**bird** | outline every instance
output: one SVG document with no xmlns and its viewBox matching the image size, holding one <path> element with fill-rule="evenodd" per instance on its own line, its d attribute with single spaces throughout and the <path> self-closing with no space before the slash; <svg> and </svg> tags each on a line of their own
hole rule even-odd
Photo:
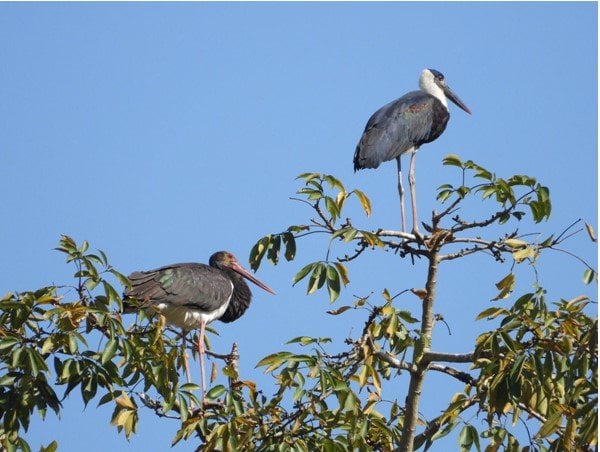
<svg viewBox="0 0 600 452">
<path fill-rule="evenodd" d="M 252 294 L 245 278 L 271 294 L 276 294 L 271 288 L 257 279 L 241 265 L 233 254 L 227 251 L 219 251 L 211 255 L 208 265 L 200 263 L 181 263 L 164 266 L 154 270 L 133 272 L 128 277 L 131 286 L 124 291 L 124 311 L 129 312 L 136 309 L 154 310 L 164 316 L 166 322 L 182 329 L 184 341 L 186 333 L 193 329 L 199 329 L 198 346 L 201 370 L 202 392 L 204 396 L 206 385 L 204 367 L 204 338 L 206 325 L 217 319 L 226 323 L 233 322 L 243 315 L 251 303 Z M 190 377 L 187 356 L 184 352 L 184 360 L 186 375 L 189 383 Z"/>
<path fill-rule="evenodd" d="M 443 133 L 449 120 L 448 99 L 470 115 L 470 110 L 447 85 L 443 74 L 435 69 L 425 69 L 420 73 L 419 84 L 420 90 L 410 92 L 380 108 L 369 119 L 355 150 L 353 161 L 355 172 L 367 168 L 377 168 L 381 163 L 396 159 L 398 175 L 398 189 L 400 200 L 402 231 L 406 233 L 406 224 L 404 206 L 404 190 L 402 182 L 401 159 L 402 154 L 411 153 L 408 182 L 411 192 L 412 220 L 412 230 L 416 237 L 420 236 L 418 227 L 414 171 L 416 154 L 421 145 L 434 141 Z"/>
</svg>

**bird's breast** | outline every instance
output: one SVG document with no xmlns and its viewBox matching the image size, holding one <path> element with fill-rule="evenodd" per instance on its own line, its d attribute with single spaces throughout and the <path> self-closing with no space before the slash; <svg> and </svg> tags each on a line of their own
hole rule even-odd
<svg viewBox="0 0 600 452">
<path fill-rule="evenodd" d="M 186 330 L 196 329 L 200 327 L 201 323 L 207 324 L 221 317 L 225 312 L 229 304 L 229 301 L 223 304 L 216 309 L 211 311 L 202 311 L 189 306 L 181 305 L 178 306 L 167 303 L 160 303 L 154 306 L 163 315 L 168 323 Z"/>
</svg>

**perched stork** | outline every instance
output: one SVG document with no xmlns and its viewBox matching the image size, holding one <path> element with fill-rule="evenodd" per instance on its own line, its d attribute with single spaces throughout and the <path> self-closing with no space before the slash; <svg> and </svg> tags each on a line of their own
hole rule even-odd
<svg viewBox="0 0 600 452">
<path fill-rule="evenodd" d="M 204 338 L 206 325 L 216 319 L 227 323 L 235 321 L 243 315 L 251 302 L 252 295 L 244 277 L 269 293 L 274 294 L 273 290 L 258 280 L 238 263 L 233 254 L 225 251 L 220 251 L 210 256 L 209 265 L 198 263 L 184 263 L 169 265 L 154 270 L 132 273 L 128 278 L 132 286 L 125 291 L 124 298 L 126 306 L 132 306 L 128 303 L 132 298 L 137 300 L 140 308 L 156 311 L 163 315 L 168 323 L 182 328 L 184 336 L 190 329 L 199 329 L 198 348 L 200 360 L 203 395 L 206 387 L 204 368 Z M 188 363 L 184 353 L 184 360 L 188 382 L 190 378 Z"/>
<path fill-rule="evenodd" d="M 400 199 L 402 230 L 406 232 L 406 224 L 404 206 L 404 193 L 401 168 L 401 155 L 411 151 L 409 174 L 408 178 L 411 194 L 413 233 L 419 235 L 418 226 L 414 172 L 416 152 L 421 145 L 435 140 L 444 132 L 449 118 L 447 98 L 467 113 L 471 114 L 469 108 L 457 97 L 446 83 L 443 74 L 433 69 L 423 69 L 419 81 L 420 90 L 410 92 L 377 110 L 368 121 L 354 153 L 354 171 L 366 168 L 376 168 L 383 162 L 396 159 L 398 171 L 398 188 Z"/>
</svg>

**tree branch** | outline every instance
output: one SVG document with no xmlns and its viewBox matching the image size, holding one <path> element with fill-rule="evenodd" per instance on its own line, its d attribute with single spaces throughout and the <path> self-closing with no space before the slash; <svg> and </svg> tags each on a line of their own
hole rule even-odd
<svg viewBox="0 0 600 452">
<path fill-rule="evenodd" d="M 423 354 L 423 360 L 427 362 L 440 361 L 444 362 L 465 363 L 472 363 L 474 359 L 474 352 L 460 354 L 456 353 L 435 352 L 427 350 Z"/>
<path fill-rule="evenodd" d="M 417 368 L 411 374 L 405 410 L 405 415 L 399 449 L 402 451 L 412 451 L 414 447 L 415 432 L 419 417 L 419 404 L 426 371 L 429 363 L 423 361 L 423 353 L 429 349 L 434 322 L 434 312 L 433 308 L 435 299 L 435 294 L 439 261 L 438 258 L 440 242 L 436 241 L 428 256 L 429 262 L 425 289 L 427 294 L 423 300 L 423 310 L 421 324 L 420 338 L 415 346 L 413 364 Z"/>
<path fill-rule="evenodd" d="M 383 351 L 377 351 L 372 354 L 374 355 L 383 361 L 389 364 L 393 367 L 399 370 L 406 370 L 410 372 L 416 372 L 417 368 L 412 364 L 401 361 L 387 353 Z"/>
<path fill-rule="evenodd" d="M 453 219 L 459 226 L 453 226 L 450 230 L 453 234 L 467 229 L 480 228 L 485 227 L 490 225 L 496 221 L 503 215 L 508 214 L 516 208 L 522 200 L 529 196 L 533 193 L 535 193 L 535 190 L 531 190 L 526 193 L 513 202 L 509 207 L 504 207 L 504 209 L 497 212 L 487 219 L 480 221 L 466 222 L 460 219 L 460 218 L 457 214 Z"/>
<path fill-rule="evenodd" d="M 421 433 L 415 437 L 414 444 L 414 449 L 420 449 L 425 442 L 430 440 L 448 421 L 444 422 L 445 415 L 443 414 L 427 423 L 426 429 Z M 465 400 L 464 404 L 461 408 L 461 412 L 465 410 L 476 404 L 479 400 L 475 397 L 471 397 L 470 399 Z M 402 449 L 398 448 L 395 452 L 404 452 Z"/>
<path fill-rule="evenodd" d="M 430 364 L 428 369 L 437 371 L 449 375 L 466 384 L 473 386 L 476 386 L 477 380 L 471 376 L 468 372 L 460 371 L 454 368 L 437 364 Z"/>
</svg>

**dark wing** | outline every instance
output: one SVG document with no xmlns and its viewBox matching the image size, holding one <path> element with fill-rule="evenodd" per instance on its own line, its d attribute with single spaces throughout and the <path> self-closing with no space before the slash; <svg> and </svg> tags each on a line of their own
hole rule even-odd
<svg viewBox="0 0 600 452">
<path fill-rule="evenodd" d="M 183 263 L 166 266 L 155 270 L 140 272 L 135 272 L 128 276 L 131 283 L 131 288 L 125 291 L 125 298 L 135 298 L 141 303 L 143 307 L 163 303 L 178 306 L 188 306 L 206 312 L 215 310 L 230 299 L 233 291 L 231 281 L 224 275 L 222 271 L 201 263 Z"/>
<path fill-rule="evenodd" d="M 434 97 L 422 91 L 413 91 L 382 107 L 372 115 L 368 122 L 356 148 L 354 159 L 354 169 L 377 168 L 381 163 L 394 159 L 415 146 L 428 142 L 432 128 L 435 102 L 445 109 L 441 103 Z"/>
</svg>

